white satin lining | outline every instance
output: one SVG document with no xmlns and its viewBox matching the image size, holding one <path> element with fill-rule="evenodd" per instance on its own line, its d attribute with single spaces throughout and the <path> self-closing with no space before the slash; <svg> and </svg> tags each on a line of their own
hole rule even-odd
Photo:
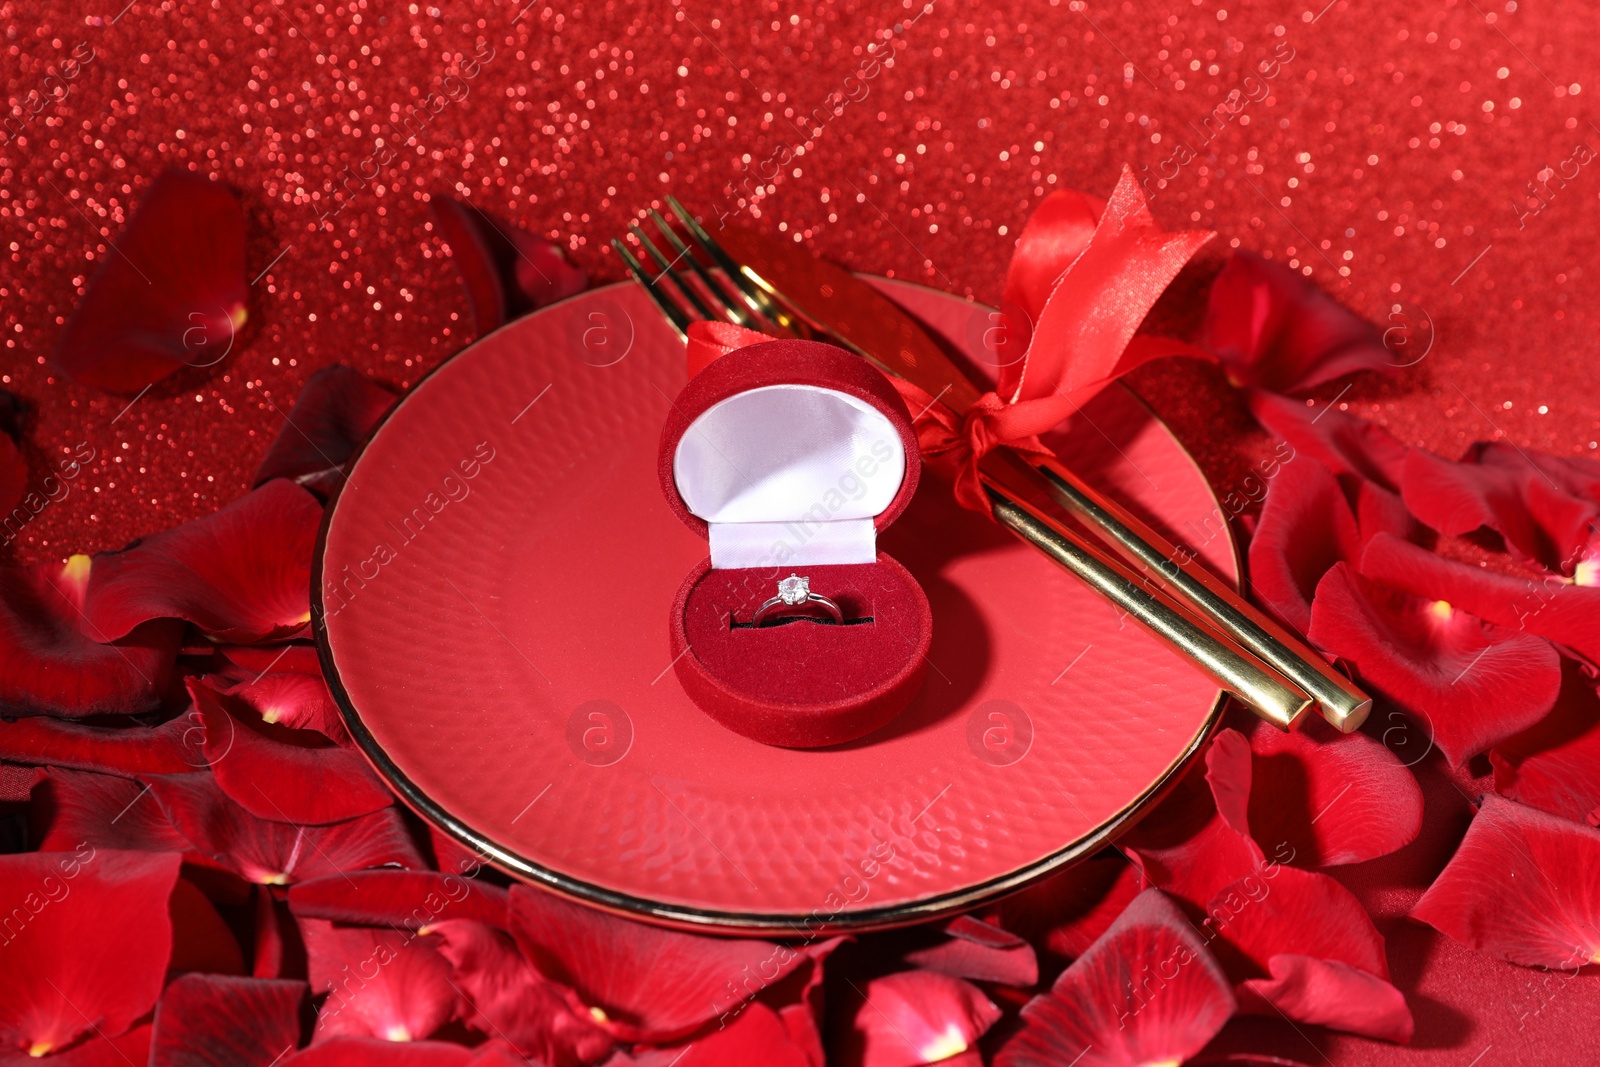
<svg viewBox="0 0 1600 1067">
<path fill-rule="evenodd" d="M 899 434 L 885 415 L 855 396 L 819 387 L 788 384 L 755 388 L 718 402 L 695 419 L 680 441 L 674 460 L 674 481 L 689 510 L 709 523 L 712 567 L 722 569 L 789 565 L 863 563 L 876 559 L 874 518 L 893 501 L 905 474 L 905 455 Z"/>
</svg>

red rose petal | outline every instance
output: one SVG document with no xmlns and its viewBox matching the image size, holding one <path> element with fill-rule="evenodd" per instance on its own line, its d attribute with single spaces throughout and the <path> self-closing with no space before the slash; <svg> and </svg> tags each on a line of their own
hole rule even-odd
<svg viewBox="0 0 1600 1067">
<path fill-rule="evenodd" d="M 1269 865 L 1225 887 L 1210 901 L 1204 926 L 1210 939 L 1220 934 L 1225 944 L 1241 954 L 1239 962 L 1255 968 L 1257 973 L 1267 973 L 1272 956 L 1289 953 L 1339 961 L 1385 979 L 1389 978 L 1383 939 L 1353 894 L 1328 875 L 1280 865 Z M 1235 971 L 1242 970 L 1225 953 L 1221 958 Z"/>
<path fill-rule="evenodd" d="M 587 273 L 569 264 L 557 246 L 516 226 L 493 217 L 470 204 L 442 194 L 431 197 L 435 222 L 466 288 L 476 331 L 480 336 L 533 309 L 582 291 L 587 286 Z"/>
<path fill-rule="evenodd" d="M 313 996 L 327 994 L 318 1011 L 314 1042 L 337 1036 L 378 1037 L 393 1043 L 425 1040 L 454 1015 L 459 995 L 451 981 L 451 966 L 433 945 L 411 932 L 339 925 L 321 920 L 301 918 L 298 922 L 308 953 L 310 983 Z"/>
<path fill-rule="evenodd" d="M 0 569 L 0 704 L 15 714 L 41 714 L 68 717 L 149 712 L 157 707 L 170 680 L 182 629 L 172 621 L 153 622 L 112 635 L 98 629 L 84 617 L 79 596 L 84 576 L 90 569 L 89 556 L 75 556 L 64 565 Z M 113 636 L 123 640 L 103 644 Z"/>
<path fill-rule="evenodd" d="M 276 899 L 273 889 L 264 885 L 251 886 L 255 925 L 255 939 L 253 959 L 253 975 L 258 978 L 276 978 L 303 972 L 303 958 L 297 960 L 301 965 L 298 969 L 291 965 L 290 958 L 293 947 L 304 947 L 298 945 L 298 931 L 284 901 Z"/>
<path fill-rule="evenodd" d="M 1508 442 L 1491 441 L 1476 443 L 1470 451 L 1471 458 L 1483 466 L 1515 469 L 1519 470 L 1530 466 L 1547 476 L 1553 487 L 1564 493 L 1600 504 L 1600 462 L 1583 456 L 1557 456 L 1541 452 L 1525 450 Z"/>
<path fill-rule="evenodd" d="M 1600 831 L 1488 794 L 1455 855 L 1413 910 L 1411 915 L 1460 942 L 1513 963 L 1572 971 L 1585 964 L 1600 963 Z"/>
<path fill-rule="evenodd" d="M 1248 819 L 1253 837 L 1274 855 L 1300 866 L 1319 867 L 1356 863 L 1392 853 L 1415 839 L 1421 828 L 1424 796 L 1415 778 L 1397 756 L 1377 740 L 1363 733 L 1342 734 L 1316 721 L 1288 734 L 1258 722 L 1248 740 L 1253 757 Z"/>
<path fill-rule="evenodd" d="M 978 1039 L 999 1019 L 1001 1012 L 977 987 L 961 979 L 931 971 L 904 971 L 871 980 L 858 988 L 851 984 L 852 996 L 841 1012 L 847 1026 L 832 1044 L 833 1061 L 846 1067 L 906 1067 L 948 1060 L 976 1047 Z"/>
<path fill-rule="evenodd" d="M 130 1064 L 146 1063 L 150 1051 L 152 1027 L 146 1023 L 113 1038 L 91 1037 L 68 1049 L 48 1055 L 48 1067 L 126 1067 Z M 3 1061 L 8 1064 L 21 1063 L 32 1065 L 42 1062 L 20 1053 Z"/>
<path fill-rule="evenodd" d="M 960 916 L 943 924 L 942 930 L 932 931 L 937 938 L 933 942 L 903 953 L 902 960 L 912 966 L 958 977 L 1028 988 L 1038 983 L 1038 966 L 1033 947 L 1019 936 L 969 916 Z"/>
<path fill-rule="evenodd" d="M 397 1042 L 366 1037 L 336 1036 L 316 1043 L 284 1059 L 281 1067 L 465 1067 L 481 1062 L 499 1064 L 495 1061 L 487 1059 L 480 1061 L 472 1050 L 458 1044 L 442 1041 Z"/>
<path fill-rule="evenodd" d="M 1084 953 L 1109 927 L 1141 890 L 1138 868 L 1113 849 L 1068 868 L 1003 901 L 998 908 L 1002 925 L 1067 961 Z"/>
<path fill-rule="evenodd" d="M 842 936 L 808 944 L 803 950 L 807 961 L 782 981 L 762 992 L 760 996 L 767 1005 L 775 1005 L 790 1042 L 802 1051 L 810 1067 L 825 1067 L 826 1058 L 821 1031 L 824 1009 L 824 968 L 826 959 L 847 939 Z"/>
<path fill-rule="evenodd" d="M 1262 426 L 1292 446 L 1294 453 L 1316 459 L 1336 474 L 1347 474 L 1375 482 L 1384 488 L 1397 491 L 1401 483 L 1404 464 L 1409 448 L 1375 423 L 1326 406 L 1308 407 L 1305 402 L 1255 389 L 1247 397 L 1252 413 Z"/>
<path fill-rule="evenodd" d="M 350 367 L 336 364 L 321 369 L 308 378 L 256 472 L 252 483 L 255 487 L 277 478 L 287 479 L 327 497 L 344 482 L 344 466 L 380 418 L 394 405 L 397 394 Z"/>
<path fill-rule="evenodd" d="M 15 393 L 7 389 L 0 389 L 0 432 L 9 437 L 15 442 L 20 443 L 24 436 L 24 424 L 30 413 L 30 405 Z"/>
<path fill-rule="evenodd" d="M 43 851 L 71 851 L 84 842 L 98 849 L 183 853 L 191 850 L 188 841 L 171 823 L 147 787 L 137 781 L 124 777 L 72 771 L 53 766 L 34 794 L 34 824 L 42 830 L 39 847 Z"/>
<path fill-rule="evenodd" d="M 0 727 L 0 758 L 28 764 L 45 764 L 82 770 L 124 775 L 185 773 L 207 765 L 201 744 L 203 735 L 196 718 L 184 714 L 155 727 L 131 726 L 104 726 L 39 717 L 24 718 Z"/>
<path fill-rule="evenodd" d="M 1205 755 L 1206 779 L 1211 791 L 1218 815 L 1229 828 L 1243 836 L 1250 837 L 1249 808 L 1253 779 L 1252 757 L 1249 742 L 1243 734 L 1230 728 L 1218 731 Z"/>
<path fill-rule="evenodd" d="M 1201 908 L 1221 887 L 1261 867 L 1266 860 L 1258 844 L 1219 814 L 1208 779 L 1213 761 L 1221 761 L 1227 754 L 1226 748 L 1215 756 L 1208 750 L 1206 766 L 1196 765 L 1158 806 L 1118 841 L 1118 846 L 1136 862 L 1147 884 L 1156 886 Z M 1242 812 L 1235 810 L 1232 817 L 1243 823 Z"/>
<path fill-rule="evenodd" d="M 471 850 L 455 839 L 443 833 L 430 823 L 426 828 L 434 862 L 432 866 L 440 870 L 451 871 L 470 876 L 474 875 L 485 867 L 487 861 L 485 857 Z"/>
<path fill-rule="evenodd" d="M 235 699 L 218 694 L 198 679 L 191 679 L 188 686 L 205 729 L 204 750 L 220 788 L 233 800 L 257 817 L 295 823 L 332 824 L 378 811 L 393 804 L 393 798 L 358 752 L 337 746 L 320 733 L 265 723 Z"/>
<path fill-rule="evenodd" d="M 0 804 L 29 804 L 37 784 L 45 778 L 48 769 L 40 767 L 30 767 L 0 762 Z"/>
<path fill-rule="evenodd" d="M 368 870 L 336 875 L 296 884 L 289 892 L 290 907 L 297 916 L 332 920 L 349 924 L 370 924 L 425 932 L 430 925 L 446 919 L 470 919 L 505 929 L 508 921 L 509 896 L 506 890 L 490 883 L 434 871 Z"/>
<path fill-rule="evenodd" d="M 23 422 L 28 409 L 24 401 L 10 390 L 0 389 L 0 515 L 4 515 L 4 525 L 0 527 L 0 548 L 8 544 L 20 533 L 20 527 L 41 511 L 47 502 L 47 496 L 35 493 L 22 513 L 14 515 L 13 510 L 23 498 L 28 481 L 28 465 L 20 449 L 23 438 Z M 63 473 L 71 470 L 70 478 L 76 474 L 76 464 L 63 463 Z M 47 483 L 40 487 L 54 493 L 47 478 Z"/>
<path fill-rule="evenodd" d="M 1240 1008 L 1271 1016 L 1281 1013 L 1291 1018 L 1396 1041 L 1409 1041 L 1413 1021 L 1401 995 L 1389 982 L 1383 940 L 1353 894 L 1328 876 L 1284 866 L 1272 866 L 1224 888 L 1210 904 L 1204 925 L 1209 939 L 1220 937 L 1219 954 L 1242 980 Z"/>
<path fill-rule="evenodd" d="M 1032 999 L 1022 1010 L 1023 1028 L 1006 1043 L 995 1060 L 995 1067 L 1139 1067 L 1180 1062 L 1200 1052 L 1234 1012 L 1235 1002 L 1226 977 L 1179 909 L 1157 889 L 1142 892 L 1100 940 L 1058 977 L 1050 992 Z"/>
<path fill-rule="evenodd" d="M 164 992 L 156 1010 L 150 1061 L 158 1067 L 211 1067 L 222 1064 L 239 1067 L 270 1067 L 299 1044 L 301 1007 L 308 987 L 302 982 L 191 974 L 176 979 Z"/>
<path fill-rule="evenodd" d="M 1398 494 L 1371 481 L 1360 481 L 1356 496 L 1356 518 L 1363 546 L 1377 535 L 1386 533 L 1406 540 L 1423 541 L 1424 528 L 1409 512 Z"/>
<path fill-rule="evenodd" d="M 251 679 L 216 687 L 223 695 L 237 698 L 250 707 L 264 722 L 298 730 L 312 730 L 337 743 L 348 742 L 348 734 L 333 698 L 321 676 L 286 670 L 260 674 Z"/>
<path fill-rule="evenodd" d="M 566 990 L 543 977 L 526 961 L 509 935 L 487 924 L 469 919 L 449 918 L 425 926 L 426 937 L 451 964 L 466 1007 L 465 1022 L 474 1029 L 511 1043 L 521 1055 L 553 1067 L 575 1067 L 603 1060 L 615 1043 L 612 1035 L 589 1016 L 572 1011 Z"/>
<path fill-rule="evenodd" d="M 755 997 L 720 1015 L 713 1026 L 702 1028 L 687 1042 L 653 1049 L 643 1062 L 656 1062 L 654 1053 L 667 1051 L 684 1052 L 695 1044 L 736 1025 L 744 1013 L 758 1006 L 775 1011 L 782 1025 L 786 1043 L 798 1049 L 808 1067 L 825 1067 L 827 1060 L 820 1027 L 824 1019 L 824 963 L 833 952 L 851 939 L 839 936 L 822 940 L 814 940 L 793 946 L 802 958 L 799 966 L 783 977 L 761 987 L 761 981 L 753 976 L 747 976 L 748 990 L 759 989 Z M 885 941 L 885 953 L 891 951 Z"/>
<path fill-rule="evenodd" d="M 517 299 L 512 300 L 513 316 L 524 313 L 522 309 L 532 310 L 581 292 L 589 285 L 587 272 L 569 262 L 560 245 L 518 227 L 510 227 L 506 229 L 518 253 L 513 270 Z"/>
<path fill-rule="evenodd" d="M 1279 1012 L 1293 1020 L 1400 1043 L 1409 1043 L 1414 1033 L 1414 1020 L 1402 994 L 1390 983 L 1367 972 L 1337 961 L 1288 953 L 1276 955 L 1268 961 L 1271 978 L 1246 980 L 1237 991 L 1242 1009 L 1255 1014 L 1273 1015 Z"/>
<path fill-rule="evenodd" d="M 180 877 L 169 901 L 169 915 L 173 930 L 172 949 L 168 967 L 169 975 L 197 971 L 220 975 L 239 975 L 244 973 L 243 953 L 236 937 L 209 898 L 191 881 Z"/>
<path fill-rule="evenodd" d="M 1600 825 L 1600 694 L 1578 665 L 1565 660 L 1561 693 L 1552 712 L 1536 725 L 1496 746 L 1490 753 L 1496 792 L 1541 810 L 1590 826 Z"/>
<path fill-rule="evenodd" d="M 349 740 L 342 718 L 323 678 L 316 646 L 304 643 L 290 643 L 282 645 L 246 646 L 215 646 L 215 669 L 207 681 L 217 691 L 242 698 L 267 722 L 279 723 L 299 729 L 314 729 L 341 743 Z"/>
<path fill-rule="evenodd" d="M 790 1040 L 778 1015 L 771 1009 L 760 1003 L 752 1003 L 728 1026 L 697 1038 L 689 1044 L 636 1051 L 632 1057 L 607 1061 L 607 1067 L 621 1067 L 625 1064 L 640 1067 L 746 1067 L 757 1064 L 767 1067 L 812 1067 L 804 1052 Z"/>
<path fill-rule="evenodd" d="M 1389 535 L 1380 535 L 1370 540 L 1359 565 L 1362 574 L 1417 596 L 1444 601 L 1489 622 L 1543 637 L 1573 650 L 1592 662 L 1600 662 L 1600 585 L 1580 584 L 1555 575 L 1521 578 L 1498 574 L 1440 557 Z"/>
<path fill-rule="evenodd" d="M 495 261 L 494 253 L 482 231 L 488 228 L 479 220 L 479 211 L 451 197 L 438 195 L 430 198 L 434 221 L 442 239 L 450 249 L 451 259 L 465 287 L 476 335 L 483 336 L 508 321 L 506 286 Z"/>
<path fill-rule="evenodd" d="M 28 466 L 15 440 L 7 434 L 0 433 L 0 513 L 9 517 L 22 499 L 28 483 Z M 9 543 L 15 536 L 9 525 L 4 527 L 5 535 L 0 545 Z"/>
<path fill-rule="evenodd" d="M 117 392 L 136 392 L 186 366 L 210 367 L 226 356 L 246 318 L 245 218 L 236 195 L 224 185 L 187 170 L 168 169 L 148 188 L 122 233 L 114 239 L 62 333 L 51 358 L 51 369 L 80 384 Z"/>
<path fill-rule="evenodd" d="M 1511 553 L 1554 571 L 1570 571 L 1579 550 L 1586 544 L 1600 510 L 1598 501 L 1568 491 L 1529 459 L 1518 456 L 1515 462 L 1506 462 L 1505 447 L 1479 443 L 1458 463 L 1421 450 L 1413 450 L 1406 460 L 1402 485 L 1405 505 L 1421 520 L 1445 535 L 1462 535 L 1486 526 L 1500 533 Z"/>
<path fill-rule="evenodd" d="M 97 850 L 87 845 L 78 851 L 0 856 L 0 914 L 9 917 L 2 934 L 5 965 L 0 968 L 0 1047 L 40 1056 L 66 1046 L 97 1028 L 101 1038 L 120 1035 L 153 1006 L 167 968 L 172 934 L 167 905 L 181 866 L 178 855 Z"/>
<path fill-rule="evenodd" d="M 316 645 L 308 643 L 293 642 L 280 645 L 213 645 L 220 664 L 216 672 L 236 682 L 249 680 L 271 673 L 287 672 L 322 677 Z"/>
<path fill-rule="evenodd" d="M 98 555 L 91 570 L 84 612 L 93 629 L 108 638 L 122 637 L 140 623 L 157 618 L 185 619 L 222 641 L 280 640 L 302 632 L 308 623 L 311 559 L 322 510 L 315 497 L 286 480 L 271 481 L 209 516 L 149 536 L 120 551 Z"/>
<path fill-rule="evenodd" d="M 1559 656 L 1547 641 L 1486 623 L 1445 603 L 1426 601 L 1376 583 L 1340 563 L 1330 570 L 1318 586 L 1309 636 L 1317 646 L 1349 663 L 1369 689 L 1391 700 L 1423 722 L 1430 735 L 1454 766 L 1536 723 L 1552 707 L 1560 685 Z"/>
<path fill-rule="evenodd" d="M 153 777 L 147 782 L 168 818 L 202 855 L 253 883 L 279 885 L 309 880 L 331 874 L 390 864 L 414 868 L 424 866 L 397 812 L 393 808 L 328 826 L 301 826 L 257 818 L 225 795 L 208 772 Z"/>
<path fill-rule="evenodd" d="M 647 926 L 568 902 L 542 891 L 514 885 L 511 890 L 511 931 L 525 956 L 548 977 L 572 988 L 586 1008 L 601 1008 L 613 1033 L 623 1040 L 658 1043 L 677 1039 L 738 1005 L 754 993 L 794 970 L 805 957 L 798 951 L 766 941 L 710 937 Z"/>
<path fill-rule="evenodd" d="M 476 1067 L 538 1067 L 537 1062 L 529 1060 L 519 1054 L 514 1047 L 499 1038 L 494 1038 L 474 1048 L 471 1063 Z M 608 1062 L 608 1067 L 616 1067 L 615 1063 Z"/>
<path fill-rule="evenodd" d="M 1310 626 L 1312 597 L 1321 578 L 1336 562 L 1359 560 L 1361 539 L 1356 520 L 1337 480 L 1330 471 L 1313 457 L 1300 457 L 1284 465 L 1269 486 L 1258 525 L 1249 545 L 1249 570 L 1252 596 L 1290 628 L 1304 634 Z"/>
<path fill-rule="evenodd" d="M 1235 252 L 1213 282 L 1200 334 L 1202 346 L 1215 354 L 1235 386 L 1257 386 L 1277 392 L 1300 391 L 1359 370 L 1391 371 L 1396 364 L 1375 328 L 1338 304 L 1324 290 L 1282 265 L 1246 251 Z"/>
</svg>

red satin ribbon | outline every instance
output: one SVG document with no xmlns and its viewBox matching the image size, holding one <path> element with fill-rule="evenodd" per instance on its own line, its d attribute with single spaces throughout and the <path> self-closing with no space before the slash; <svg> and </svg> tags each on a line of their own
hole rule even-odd
<svg viewBox="0 0 1600 1067">
<path fill-rule="evenodd" d="M 687 331 L 687 363 L 688 375 L 692 378 L 713 361 L 737 349 L 774 340 L 772 336 L 721 321 L 697 321 L 690 324 Z"/>
<path fill-rule="evenodd" d="M 1132 172 L 1125 168 L 1116 189 L 1106 203 L 1069 189 L 1054 193 L 1041 204 L 1022 232 L 1008 270 L 1002 308 L 1007 327 L 997 353 L 1001 367 L 996 389 L 985 393 L 964 413 L 956 414 L 911 382 L 891 378 L 913 414 L 923 457 L 951 469 L 956 500 L 965 507 L 988 514 L 992 511 L 979 479 L 979 464 L 986 453 L 1004 445 L 1034 460 L 1055 456 L 1038 437 L 1059 425 L 1108 384 L 1145 362 L 1170 355 L 1204 356 L 1199 348 L 1175 339 L 1133 336 L 1146 314 L 1191 256 L 1214 234 L 1208 231 L 1161 231 Z M 695 323 L 689 330 L 690 375 L 733 349 L 771 339 L 765 335 L 724 323 Z"/>
</svg>

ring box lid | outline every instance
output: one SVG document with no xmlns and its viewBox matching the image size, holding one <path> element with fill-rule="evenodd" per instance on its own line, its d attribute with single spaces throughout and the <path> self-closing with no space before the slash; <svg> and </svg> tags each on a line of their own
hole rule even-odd
<svg viewBox="0 0 1600 1067">
<path fill-rule="evenodd" d="M 869 563 L 876 559 L 876 534 L 904 511 L 916 489 L 921 461 L 909 411 L 890 382 L 862 358 L 837 347 L 810 341 L 782 339 L 741 348 L 712 362 L 688 383 L 670 409 L 661 439 L 659 469 L 662 488 L 672 508 L 689 527 L 709 539 L 712 568 Z"/>
</svg>

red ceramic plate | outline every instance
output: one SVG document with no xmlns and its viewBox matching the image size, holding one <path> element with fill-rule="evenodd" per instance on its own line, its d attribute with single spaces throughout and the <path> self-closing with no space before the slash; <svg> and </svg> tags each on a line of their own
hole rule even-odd
<svg viewBox="0 0 1600 1067">
<path fill-rule="evenodd" d="M 916 921 L 971 907 L 1094 851 L 1150 804 L 1197 750 L 1219 713 L 1217 686 L 1063 571 L 982 517 L 958 509 L 941 479 L 927 476 L 910 508 L 881 541 L 920 580 L 932 604 L 934 631 L 925 686 L 910 708 L 878 733 L 839 748 L 803 751 L 766 747 L 720 727 L 685 698 L 670 667 L 667 612 L 681 578 L 707 552 L 662 500 L 655 469 L 659 428 L 685 378 L 683 346 L 632 283 L 589 292 L 512 323 L 441 365 L 399 403 L 364 448 L 326 520 L 319 556 L 317 625 L 326 669 L 355 739 L 401 797 L 424 817 L 513 875 L 584 902 L 664 924 L 747 932 L 869 928 Z M 1129 391 L 1106 391 L 1056 442 L 1064 458 L 1234 579 L 1234 549 L 1206 481 L 1177 441 Z M 883 281 L 883 290 L 966 351 L 981 349 L 987 309 L 920 287 Z"/>
</svg>

